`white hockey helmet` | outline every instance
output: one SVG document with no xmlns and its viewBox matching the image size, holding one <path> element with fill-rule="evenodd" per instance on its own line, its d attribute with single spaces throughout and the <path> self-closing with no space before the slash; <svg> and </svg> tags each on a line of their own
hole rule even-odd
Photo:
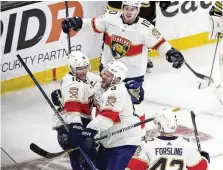
<svg viewBox="0 0 223 170">
<path fill-rule="evenodd" d="M 111 73 L 114 77 L 113 79 L 118 78 L 120 78 L 120 82 L 124 80 L 126 78 L 128 70 L 126 66 L 122 63 L 119 61 L 115 60 L 115 61 L 108 63 L 105 67 L 105 71 L 107 71 Z"/>
<path fill-rule="evenodd" d="M 89 59 L 85 54 L 80 51 L 73 51 L 75 52 L 71 52 L 68 57 L 68 65 L 70 72 L 74 75 L 76 75 L 76 68 L 79 67 L 89 66 L 90 69 L 90 63 Z"/>
<path fill-rule="evenodd" d="M 160 133 L 162 132 L 169 133 L 174 133 L 176 131 L 177 127 L 177 118 L 175 113 L 170 109 L 164 108 L 166 109 L 161 110 L 160 112 L 156 113 L 154 118 L 154 122 L 156 125 L 158 129 L 159 134 Z"/>
<path fill-rule="evenodd" d="M 139 10 L 141 6 L 141 2 L 139 1 L 122 1 L 122 8 L 125 4 L 126 6 L 137 7 Z"/>
</svg>

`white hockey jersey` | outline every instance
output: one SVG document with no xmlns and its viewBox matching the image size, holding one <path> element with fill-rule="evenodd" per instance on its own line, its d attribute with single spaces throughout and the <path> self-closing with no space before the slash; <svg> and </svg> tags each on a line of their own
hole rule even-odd
<svg viewBox="0 0 223 170">
<path fill-rule="evenodd" d="M 208 162 L 205 158 L 200 155 L 199 151 L 195 149 L 195 146 L 186 138 L 178 137 L 176 136 L 170 137 L 158 136 L 160 137 L 152 138 L 146 138 L 146 140 L 142 142 L 142 144 L 137 150 L 135 154 L 129 163 L 127 168 L 125 169 L 132 170 L 147 170 L 145 169 L 155 170 L 159 167 L 161 168 L 159 169 L 174 170 L 185 170 L 186 168 L 189 170 L 207 170 L 208 168 Z"/>
<path fill-rule="evenodd" d="M 118 60 L 122 62 L 127 66 L 128 70 L 127 78 L 130 78 L 142 76 L 146 73 L 147 61 L 148 53 L 148 49 L 156 49 L 162 56 L 166 55 L 167 51 L 171 49 L 171 46 L 151 23 L 145 19 L 138 17 L 134 23 L 130 25 L 124 23 L 121 14 L 114 11 L 109 11 L 103 15 L 96 18 L 88 19 L 83 19 L 83 23 L 82 30 L 86 29 L 90 29 L 97 33 L 104 33 L 104 47 L 102 52 L 101 61 L 104 65 L 114 60 Z"/>
<path fill-rule="evenodd" d="M 61 82 L 61 86 L 60 88 L 62 96 L 62 103 L 64 107 L 64 111 L 61 114 L 62 117 L 67 124 L 74 123 L 81 123 L 82 125 L 81 117 L 92 119 L 92 117 L 91 113 L 94 102 L 94 90 L 93 88 L 95 84 L 101 80 L 100 76 L 90 72 L 88 72 L 86 81 L 81 81 L 76 78 L 76 77 L 69 73 L 64 76 Z M 56 116 L 54 116 L 53 121 L 53 128 L 61 126 L 61 123 Z"/>
<path fill-rule="evenodd" d="M 133 115 L 133 108 L 130 96 L 124 84 L 122 83 L 110 86 L 106 91 L 101 88 L 101 84 L 99 83 L 95 85 L 95 92 L 97 104 L 99 110 L 99 114 L 88 124 L 87 128 L 89 128 L 97 130 L 99 135 L 102 136 L 110 134 L 120 129 L 139 122 L 139 118 Z M 141 127 L 139 126 L 116 134 L 108 138 L 104 139 L 100 141 L 102 145 L 106 148 L 110 148 L 127 145 L 139 145 L 141 142 Z"/>
</svg>

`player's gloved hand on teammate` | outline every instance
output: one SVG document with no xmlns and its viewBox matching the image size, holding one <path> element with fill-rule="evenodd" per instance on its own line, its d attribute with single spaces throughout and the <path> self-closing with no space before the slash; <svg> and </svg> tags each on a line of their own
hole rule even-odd
<svg viewBox="0 0 223 170">
<path fill-rule="evenodd" d="M 173 48 L 171 48 L 166 54 L 166 58 L 168 62 L 173 63 L 173 67 L 177 69 L 180 68 L 182 67 L 180 66 L 182 66 L 184 62 L 184 58 L 182 54 L 177 50 Z"/>
<path fill-rule="evenodd" d="M 202 151 L 200 152 L 201 156 L 205 157 L 208 161 L 210 164 L 210 156 L 208 152 Z"/>
<path fill-rule="evenodd" d="M 58 90 L 54 90 L 51 94 L 51 98 L 53 102 L 54 105 L 56 106 L 60 106 L 60 98 L 62 98 L 61 92 L 60 89 L 56 89 Z"/>
<path fill-rule="evenodd" d="M 73 31 L 78 31 L 82 28 L 83 22 L 81 18 L 77 16 L 76 17 L 68 18 L 62 21 L 62 29 L 64 33 L 68 33 L 70 30 L 71 29 L 75 30 Z"/>
<path fill-rule="evenodd" d="M 160 0 L 159 5 L 162 11 L 164 11 L 170 6 L 171 2 L 172 1 L 161 1 Z"/>
<path fill-rule="evenodd" d="M 99 131 L 89 128 L 85 128 L 82 132 L 81 134 L 83 139 L 83 141 L 80 145 L 81 148 L 86 152 L 87 152 L 95 148 L 97 145 L 94 138 L 98 132 Z"/>
</svg>

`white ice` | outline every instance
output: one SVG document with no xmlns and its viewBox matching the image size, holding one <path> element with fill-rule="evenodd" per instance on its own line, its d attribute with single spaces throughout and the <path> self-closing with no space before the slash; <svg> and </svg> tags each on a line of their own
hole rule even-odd
<svg viewBox="0 0 223 170">
<path fill-rule="evenodd" d="M 218 170 L 222 169 L 223 156 L 218 156 L 218 154 L 223 154 L 222 115 L 223 115 L 222 106 L 214 94 L 214 91 L 219 82 L 219 76 L 216 69 L 214 70 L 213 77 L 216 83 L 207 88 L 198 90 L 198 86 L 200 82 L 204 83 L 206 82 L 198 78 L 185 66 L 180 69 L 173 69 L 170 63 L 169 63 L 163 58 L 155 58 L 151 60 L 154 62 L 154 67 L 151 71 L 153 73 L 146 74 L 144 86 L 146 95 L 145 100 L 142 105 L 147 117 L 151 117 L 157 111 L 165 107 L 181 107 L 183 111 L 177 112 L 179 124 L 192 128 L 193 128 L 190 116 L 190 110 L 195 111 L 198 130 L 207 133 L 215 138 L 201 143 L 202 149 L 209 152 L 211 156 L 210 170 Z M 1 147 L 17 162 L 22 162 L 33 159 L 40 158 L 28 148 L 30 144 L 34 143 L 47 150 L 53 152 L 61 151 L 61 149 L 57 142 L 56 132 L 52 130 L 51 122 L 51 118 L 53 111 L 39 91 L 37 87 L 30 88 L 11 93 L 5 94 L 1 96 L 2 105 L 1 134 Z M 198 72 L 209 76 L 214 53 L 215 44 L 211 44 L 188 50 L 182 52 L 190 66 Z M 50 92 L 59 87 L 59 82 L 53 82 L 53 83 L 42 86 L 47 95 L 50 96 Z M 1 160 L 2 166 L 5 166 L 13 164 L 12 160 L 1 150 L 2 157 Z M 151 127 L 148 123 L 147 128 Z"/>
</svg>

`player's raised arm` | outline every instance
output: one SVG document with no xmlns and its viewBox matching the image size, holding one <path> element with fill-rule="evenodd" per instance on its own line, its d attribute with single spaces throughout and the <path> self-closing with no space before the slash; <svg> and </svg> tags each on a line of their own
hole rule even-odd
<svg viewBox="0 0 223 170">
<path fill-rule="evenodd" d="M 167 41 L 165 39 L 159 31 L 152 25 L 148 23 L 148 29 L 147 31 L 148 33 L 146 37 L 145 44 L 146 44 L 148 48 L 153 48 L 151 49 L 157 50 L 160 55 L 166 57 L 167 61 L 171 63 L 173 63 L 173 67 L 177 69 L 181 67 L 182 66 L 184 62 L 184 58 L 180 51 L 177 50 L 173 48 L 171 44 Z M 144 23 L 141 23 L 145 25 L 146 21 L 146 20 L 144 20 Z"/>
<path fill-rule="evenodd" d="M 105 32 L 106 28 L 107 13 L 104 14 L 104 15 L 94 18 L 83 19 L 77 16 L 65 19 L 62 23 L 62 28 L 64 33 L 68 33 L 71 29 L 75 31 L 85 30 L 89 30 L 93 31 L 97 33 L 100 33 Z"/>
</svg>

